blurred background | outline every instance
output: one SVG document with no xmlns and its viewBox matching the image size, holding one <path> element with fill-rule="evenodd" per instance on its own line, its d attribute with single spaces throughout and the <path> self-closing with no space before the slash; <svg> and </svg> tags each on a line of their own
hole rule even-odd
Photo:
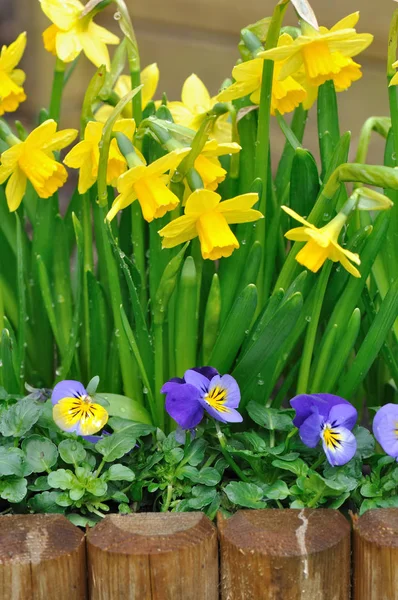
<svg viewBox="0 0 398 600">
<path fill-rule="evenodd" d="M 237 46 L 240 31 L 244 26 L 272 13 L 274 0 L 131 0 L 126 0 L 132 16 L 140 48 L 142 68 L 153 61 L 158 63 L 161 74 L 157 97 L 165 90 L 170 100 L 180 99 L 181 87 L 187 76 L 194 72 L 204 81 L 211 94 L 215 94 L 223 80 L 231 74 L 231 70 L 238 57 Z M 398 5 L 392 0 L 311 0 L 311 4 L 321 25 L 329 27 L 349 13 L 359 10 L 361 15 L 357 31 L 374 33 L 374 43 L 358 58 L 363 67 L 363 78 L 352 85 L 349 91 L 338 94 L 342 129 L 352 131 L 354 149 L 361 125 L 370 116 L 388 115 L 388 105 L 385 73 L 389 24 L 393 11 Z M 50 24 L 41 12 L 38 0 L 0 0 L 0 33 L 1 43 L 9 44 L 24 29 L 28 34 L 28 44 L 22 66 L 27 72 L 26 88 L 28 99 L 16 116 L 28 125 L 34 121 L 40 107 L 48 105 L 54 60 L 43 48 L 41 33 Z M 78 117 L 85 88 L 94 71 L 93 65 L 83 55 L 67 88 L 63 107 L 62 126 L 78 125 Z M 311 110 L 304 144 L 311 149 L 316 148 L 316 106 Z M 115 10 L 111 6 L 96 20 L 118 34 L 118 25 L 114 17 Z M 273 153 L 278 152 L 284 143 L 275 121 L 273 122 Z M 379 162 L 383 145 L 376 141 L 372 146 L 371 161 Z M 284 24 L 297 25 L 297 17 L 290 6 Z"/>
</svg>

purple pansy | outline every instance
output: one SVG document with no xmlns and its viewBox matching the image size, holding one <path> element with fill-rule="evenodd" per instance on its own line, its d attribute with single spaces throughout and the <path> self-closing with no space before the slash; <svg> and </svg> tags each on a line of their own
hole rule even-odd
<svg viewBox="0 0 398 600">
<path fill-rule="evenodd" d="M 355 455 L 357 444 L 352 431 L 357 419 L 357 411 L 349 402 L 340 397 L 324 393 L 317 394 L 301 394 L 293 398 L 290 403 L 297 413 L 292 423 L 299 428 L 299 434 L 302 441 L 307 447 L 315 448 L 321 439 L 328 462 L 333 466 L 340 466 L 346 464 Z"/>
<path fill-rule="evenodd" d="M 230 375 L 220 375 L 216 369 L 209 366 L 187 370 L 182 378 L 173 378 L 163 385 L 161 392 L 166 394 L 165 408 L 168 413 L 182 429 L 192 429 L 198 425 L 204 416 L 204 411 L 217 420 L 223 422 L 242 422 L 242 416 L 235 409 L 239 406 L 240 398 L 240 391 L 236 380 Z"/>
<path fill-rule="evenodd" d="M 373 421 L 373 432 L 376 439 L 385 452 L 389 455 L 393 457 L 398 461 L 398 405 L 389 403 L 380 408 L 376 414 Z"/>
</svg>

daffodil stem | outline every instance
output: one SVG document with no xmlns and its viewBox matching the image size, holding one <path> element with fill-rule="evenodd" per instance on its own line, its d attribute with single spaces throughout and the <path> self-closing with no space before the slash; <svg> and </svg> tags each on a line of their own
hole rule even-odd
<svg viewBox="0 0 398 600">
<path fill-rule="evenodd" d="M 155 399 L 157 416 L 158 420 L 157 424 L 159 428 L 164 429 L 165 424 L 164 403 L 164 399 L 160 391 L 165 382 L 164 371 L 164 348 L 163 325 L 162 323 L 158 324 L 154 324 L 154 345 L 155 389 Z"/>
<path fill-rule="evenodd" d="M 58 58 L 57 57 L 54 73 L 52 89 L 50 101 L 49 112 L 49 117 L 54 120 L 58 122 L 60 118 L 61 108 L 62 96 L 64 85 L 64 77 L 66 65 L 63 61 Z"/>
<path fill-rule="evenodd" d="M 87 275 L 87 271 L 93 271 L 93 258 L 92 235 L 91 212 L 91 204 L 90 193 L 89 191 L 81 196 L 82 214 L 82 224 L 84 245 L 83 290 L 83 312 L 84 316 L 83 327 L 83 336 L 82 341 L 84 350 L 83 354 L 86 358 L 86 376 L 91 378 L 90 343 L 90 329 L 89 306 L 89 299 Z"/>
<path fill-rule="evenodd" d="M 226 448 L 226 439 L 220 427 L 219 423 L 215 420 L 215 424 L 217 435 L 218 440 L 220 444 L 222 454 L 230 467 L 236 474 L 240 479 L 240 480 L 245 482 L 249 482 L 249 480 L 240 468 L 236 463 Z"/>
<path fill-rule="evenodd" d="M 392 66 L 396 59 L 396 54 L 398 43 L 398 8 L 393 15 L 390 26 L 388 50 L 387 77 L 388 85 L 395 73 L 395 70 Z M 398 86 L 393 85 L 388 88 L 389 101 L 392 125 L 394 141 L 395 163 L 398 164 Z"/>
<path fill-rule="evenodd" d="M 268 60 L 264 60 L 262 74 L 261 93 L 258 120 L 258 124 L 255 159 L 255 177 L 261 179 L 262 183 L 262 191 L 259 205 L 259 209 L 266 218 L 269 164 L 269 140 L 271 100 L 273 76 L 274 65 L 273 61 Z M 288 3 L 282 4 L 278 3 L 274 10 L 271 22 L 268 30 L 265 48 L 267 50 L 277 46 L 278 40 L 283 19 Z M 265 238 L 266 222 L 265 218 L 257 223 L 255 239 L 263 243 Z M 265 253 L 263 253 L 263 258 L 259 273 L 258 289 L 259 291 L 259 306 L 261 306 L 263 300 L 262 285 L 264 273 Z"/>
<path fill-rule="evenodd" d="M 144 310 L 146 310 L 147 300 L 146 270 L 145 251 L 145 232 L 144 228 L 145 226 L 140 207 L 138 202 L 134 202 L 131 207 L 132 229 L 132 240 L 134 260 L 136 266 L 141 276 L 140 299 L 141 304 Z"/>
<path fill-rule="evenodd" d="M 136 44 L 134 51 L 128 46 L 128 58 L 130 73 L 132 90 L 141 84 L 140 61 L 138 50 L 138 45 Z M 132 99 L 133 115 L 136 122 L 137 128 L 142 120 L 142 93 L 141 91 Z"/>
<path fill-rule="evenodd" d="M 306 393 L 309 387 L 309 378 L 312 359 L 317 330 L 323 302 L 332 265 L 332 261 L 328 260 L 326 264 L 323 267 L 317 283 L 314 298 L 314 302 L 312 310 L 311 319 L 307 329 L 298 378 L 297 390 L 297 394 Z"/>
</svg>

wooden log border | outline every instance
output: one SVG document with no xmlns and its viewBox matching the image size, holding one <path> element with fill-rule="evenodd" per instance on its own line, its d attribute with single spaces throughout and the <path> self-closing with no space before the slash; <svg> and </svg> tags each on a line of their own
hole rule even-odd
<svg viewBox="0 0 398 600">
<path fill-rule="evenodd" d="M 7 515 L 0 518 L 0 599 L 16 600 L 280 600 L 385 600 L 398 600 L 398 508 L 370 510 L 354 522 L 352 549 L 350 523 L 339 511 L 323 509 L 240 511 L 229 519 L 219 518 L 216 527 L 203 513 L 143 513 L 131 515 L 110 515 L 86 534 L 60 515 Z"/>
</svg>

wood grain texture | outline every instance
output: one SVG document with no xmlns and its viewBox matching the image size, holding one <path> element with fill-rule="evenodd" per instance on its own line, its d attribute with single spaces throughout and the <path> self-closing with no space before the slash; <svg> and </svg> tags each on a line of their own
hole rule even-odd
<svg viewBox="0 0 398 600">
<path fill-rule="evenodd" d="M 63 515 L 16 515 L 0 517 L 0 598 L 5 600 L 86 600 L 86 569 L 84 533 L 67 520 Z"/>
<path fill-rule="evenodd" d="M 240 511 L 226 521 L 220 521 L 219 528 L 221 535 L 221 578 L 222 600 L 348 600 L 350 585 L 350 525 L 338 511 L 322 509 L 315 510 L 307 509 L 301 511 L 292 509 L 278 510 L 269 509 L 260 511 Z"/>
<path fill-rule="evenodd" d="M 89 583 L 91 600 L 218 600 L 218 553 L 216 529 L 207 517 L 200 513 L 177 513 L 164 514 L 149 513 L 132 515 L 109 515 L 87 535 L 89 566 Z"/>
<path fill-rule="evenodd" d="M 390 508 L 388 509 L 378 509 L 370 510 L 360 517 L 354 528 L 354 600 L 398 600 L 398 509 Z"/>
</svg>

